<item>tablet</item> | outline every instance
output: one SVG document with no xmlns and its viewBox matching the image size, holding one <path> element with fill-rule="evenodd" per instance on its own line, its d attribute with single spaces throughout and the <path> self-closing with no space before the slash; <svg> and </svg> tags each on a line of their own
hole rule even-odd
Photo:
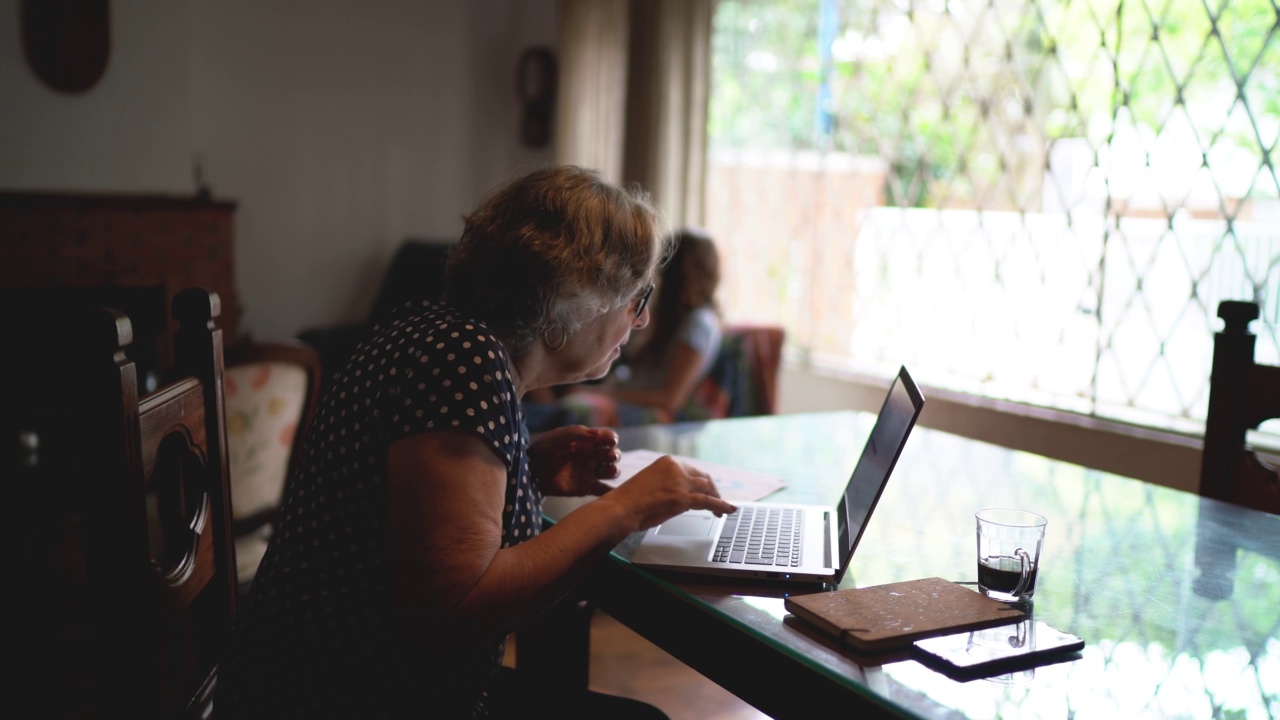
<svg viewBox="0 0 1280 720">
<path fill-rule="evenodd" d="M 1028 620 L 1020 623 L 982 630 L 923 639 L 912 644 L 912 657 L 946 674 L 968 679 L 982 677 L 1059 662 L 1076 659 L 1085 644 L 1082 638 L 1056 629 L 1042 621 Z"/>
</svg>

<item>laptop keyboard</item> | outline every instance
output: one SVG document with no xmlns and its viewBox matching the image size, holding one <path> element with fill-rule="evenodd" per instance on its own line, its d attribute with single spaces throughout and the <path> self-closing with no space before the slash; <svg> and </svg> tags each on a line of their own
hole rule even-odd
<svg viewBox="0 0 1280 720">
<path fill-rule="evenodd" d="M 800 552 L 804 514 L 802 510 L 747 506 L 726 517 L 722 532 L 712 555 L 712 560 L 718 562 L 794 567 L 800 566 Z"/>
</svg>

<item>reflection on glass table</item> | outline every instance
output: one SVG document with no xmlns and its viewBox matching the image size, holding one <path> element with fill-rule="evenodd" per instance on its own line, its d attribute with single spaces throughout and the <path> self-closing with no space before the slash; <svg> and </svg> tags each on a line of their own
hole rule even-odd
<svg viewBox="0 0 1280 720">
<path fill-rule="evenodd" d="M 734 586 L 631 568 L 626 543 L 614 553 L 627 582 L 655 584 L 683 599 L 689 608 L 756 642 L 760 652 L 787 656 L 811 673 L 846 688 L 854 700 L 869 697 L 880 707 L 908 717 L 976 717 L 1274 718 L 1280 716 L 1280 518 L 1205 499 L 1191 494 L 924 428 L 916 428 L 873 517 L 841 587 L 860 587 L 936 575 L 967 584 L 976 582 L 974 511 L 987 507 L 1026 508 L 1048 518 L 1034 602 L 1034 617 L 1087 642 L 1078 659 L 987 679 L 958 682 L 901 654 L 863 658 L 808 632 L 783 607 L 784 592 L 764 586 Z M 623 429 L 622 448 L 647 448 L 784 476 L 789 484 L 770 499 L 834 505 L 875 418 L 867 413 L 841 412 Z M 713 678 L 749 701 L 754 688 L 729 688 L 730 678 Z M 710 676 L 716 671 L 714 662 L 698 668 Z"/>
</svg>

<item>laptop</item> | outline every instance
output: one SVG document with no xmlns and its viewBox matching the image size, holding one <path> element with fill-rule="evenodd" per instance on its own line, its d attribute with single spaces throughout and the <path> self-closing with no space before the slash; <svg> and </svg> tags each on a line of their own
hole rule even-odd
<svg viewBox="0 0 1280 720">
<path fill-rule="evenodd" d="M 736 502 L 739 512 L 718 518 L 710 511 L 690 510 L 646 531 L 631 562 L 639 566 L 697 574 L 801 584 L 835 584 L 842 579 L 925 401 L 921 393 L 904 366 L 894 380 L 837 507 L 769 502 Z"/>
</svg>

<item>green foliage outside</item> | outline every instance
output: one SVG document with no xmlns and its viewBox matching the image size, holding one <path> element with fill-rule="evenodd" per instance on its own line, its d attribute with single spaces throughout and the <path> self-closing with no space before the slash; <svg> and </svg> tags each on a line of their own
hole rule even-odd
<svg viewBox="0 0 1280 720">
<path fill-rule="evenodd" d="M 1280 128 L 1280 37 L 1276 5 L 1270 0 L 1227 0 L 1223 2 L 1086 0 L 1039 2 L 1024 0 L 828 0 L 838 23 L 827 66 L 817 42 L 824 0 L 722 0 L 715 15 L 712 96 L 708 129 L 713 149 L 832 151 L 883 158 L 890 170 L 886 197 L 891 205 L 1035 210 L 1038 194 L 1023 189 L 1041 184 L 1049 147 L 1060 138 L 1085 138 L 1101 165 L 1120 124 L 1131 127 L 1147 144 L 1184 112 L 1200 147 L 1187 150 L 1201 156 L 1230 144 L 1234 157 L 1251 156 L 1267 181 L 1250 186 L 1250 192 L 1273 197 L 1279 185 L 1271 158 Z M 826 108 L 818 107 L 824 83 L 830 93 Z M 829 130 L 819 119 L 823 109 L 832 116 Z"/>
</svg>

